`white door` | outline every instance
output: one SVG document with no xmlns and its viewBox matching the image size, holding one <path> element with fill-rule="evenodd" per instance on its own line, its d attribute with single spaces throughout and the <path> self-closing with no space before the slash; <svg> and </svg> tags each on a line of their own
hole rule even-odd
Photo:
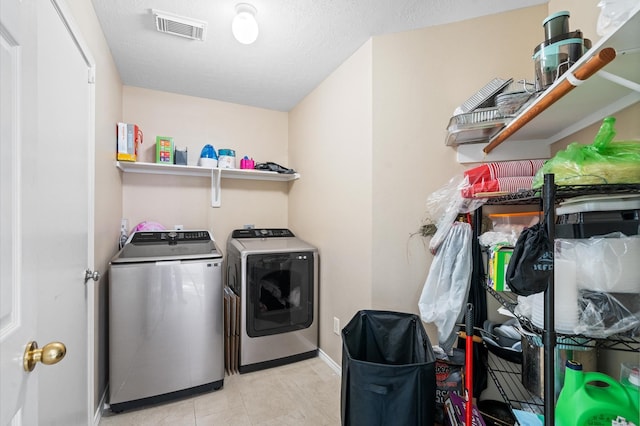
<svg viewBox="0 0 640 426">
<path fill-rule="evenodd" d="M 26 425 L 37 424 L 37 384 L 34 377 L 28 377 L 21 367 L 23 352 L 27 342 L 32 339 L 36 331 L 37 293 L 27 270 L 22 262 L 22 188 L 29 183 L 23 181 L 22 159 L 30 141 L 36 141 L 37 135 L 35 123 L 36 93 L 35 89 L 37 53 L 35 32 L 29 30 L 36 17 L 35 3 L 31 2 L 3 1 L 0 12 L 0 151 L 7 155 L 0 155 L 0 375 L 0 424 L 4 426 L 13 419 Z"/>
<path fill-rule="evenodd" d="M 89 152 L 92 93 L 87 65 L 59 12 L 57 3 L 47 0 L 2 0 L 0 11 L 1 74 L 0 91 L 1 146 L 0 151 L 0 362 L 0 424 L 47 425 L 85 425 L 90 417 L 88 395 L 87 288 L 84 283 L 84 270 L 89 266 L 88 249 L 89 210 L 88 193 L 93 180 L 89 178 Z M 23 354 L 27 343 L 34 340 L 42 347 L 53 340 L 66 344 L 67 354 L 59 363 L 48 366 L 39 363 L 30 374 L 23 369 Z"/>
</svg>

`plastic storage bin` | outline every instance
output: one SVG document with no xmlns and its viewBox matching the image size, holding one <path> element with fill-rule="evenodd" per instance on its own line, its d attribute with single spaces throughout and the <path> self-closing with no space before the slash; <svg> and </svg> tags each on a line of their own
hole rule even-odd
<svg viewBox="0 0 640 426">
<path fill-rule="evenodd" d="M 628 236 L 638 235 L 640 224 L 640 196 L 633 195 L 625 196 L 612 196 L 577 197 L 563 202 L 556 210 L 557 218 L 555 230 L 557 238 L 588 238 L 594 236 L 608 234 L 614 232 L 620 232 Z"/>
<path fill-rule="evenodd" d="M 435 356 L 427 334 L 419 317 L 413 314 L 384 311 L 364 311 L 358 312 L 342 330 L 343 347 L 341 401 L 341 417 L 343 426 L 430 425 L 434 423 L 436 401 Z"/>
<path fill-rule="evenodd" d="M 518 236 L 525 227 L 530 227 L 539 222 L 542 213 L 537 211 L 531 212 L 508 213 L 494 214 L 488 214 L 493 226 L 493 230 L 497 232 L 514 233 Z"/>
<path fill-rule="evenodd" d="M 555 228 L 556 238 L 574 238 L 581 239 L 596 236 L 600 236 L 616 232 L 620 232 L 628 236 L 638 235 L 640 228 L 640 209 L 635 211 L 615 212 L 591 212 L 559 216 Z"/>
</svg>

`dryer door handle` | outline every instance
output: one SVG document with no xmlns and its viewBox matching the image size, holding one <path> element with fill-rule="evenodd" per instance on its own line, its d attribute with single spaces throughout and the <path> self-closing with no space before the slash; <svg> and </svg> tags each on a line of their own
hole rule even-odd
<svg viewBox="0 0 640 426">
<path fill-rule="evenodd" d="M 274 255 L 262 258 L 261 261 L 268 264 L 271 263 L 282 263 L 289 262 L 294 259 L 294 257 L 290 255 L 286 254 L 274 254 Z"/>
</svg>

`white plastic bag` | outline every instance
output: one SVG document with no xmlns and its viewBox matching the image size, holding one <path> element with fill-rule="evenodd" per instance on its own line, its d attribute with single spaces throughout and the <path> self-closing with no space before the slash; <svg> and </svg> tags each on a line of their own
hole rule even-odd
<svg viewBox="0 0 640 426">
<path fill-rule="evenodd" d="M 437 230 L 430 240 L 429 247 L 431 253 L 435 255 L 447 235 L 458 214 L 467 213 L 475 210 L 486 202 L 487 198 L 469 199 L 462 197 L 462 191 L 469 186 L 468 178 L 464 176 L 454 176 L 445 186 L 433 192 L 428 198 L 426 204 L 427 215 L 430 221 L 436 224 Z"/>
<path fill-rule="evenodd" d="M 640 235 L 634 235 L 628 236 L 620 232 L 614 232 L 604 235 L 598 235 L 583 239 L 555 239 L 555 261 L 562 260 L 573 262 L 578 265 L 572 283 L 566 283 L 583 290 L 613 293 L 640 293 L 640 268 L 637 263 L 640 258 Z M 556 286 L 563 284 L 556 282 Z"/>
<path fill-rule="evenodd" d="M 601 8 L 601 11 L 597 21 L 597 35 L 604 36 L 610 34 L 629 18 L 631 10 L 637 5 L 637 0 L 600 0 L 597 6 Z"/>
<path fill-rule="evenodd" d="M 470 224 L 456 221 L 451 227 L 434 258 L 419 300 L 419 307 L 422 321 L 429 323 L 434 323 L 438 329 L 438 338 L 440 347 L 448 353 L 455 342 L 457 337 L 456 323 L 462 320 L 464 313 L 464 307 L 467 300 L 470 285 L 472 269 L 471 242 L 473 237 Z"/>
<path fill-rule="evenodd" d="M 575 333 L 596 338 L 605 338 L 617 334 L 640 337 L 640 296 L 636 293 L 612 293 L 581 291 L 578 302 L 580 307 L 579 323 L 575 328 Z"/>
</svg>

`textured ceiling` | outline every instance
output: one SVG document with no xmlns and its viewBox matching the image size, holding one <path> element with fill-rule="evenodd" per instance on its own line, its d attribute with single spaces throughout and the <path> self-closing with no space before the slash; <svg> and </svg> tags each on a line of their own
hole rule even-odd
<svg viewBox="0 0 640 426">
<path fill-rule="evenodd" d="M 212 99 L 288 112 L 372 36 L 417 29 L 545 3 L 544 0 L 92 0 L 98 17 L 123 83 L 127 85 Z M 204 42 L 157 32 L 151 8 L 207 22 L 206 38 Z M 250 2 L 257 10 L 256 18 L 260 29 L 258 40 L 253 45 L 241 45 L 231 35 L 231 22 L 238 2 Z"/>
</svg>

